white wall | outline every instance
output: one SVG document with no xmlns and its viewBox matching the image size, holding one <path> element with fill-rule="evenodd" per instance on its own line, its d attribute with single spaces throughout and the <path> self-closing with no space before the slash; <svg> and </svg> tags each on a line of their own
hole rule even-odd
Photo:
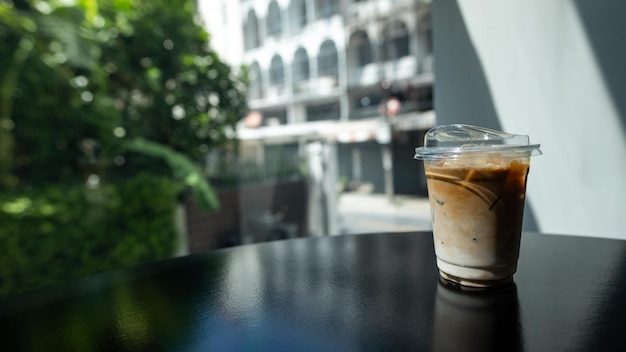
<svg viewBox="0 0 626 352">
<path fill-rule="evenodd" d="M 623 37 L 626 29 L 622 16 L 626 11 L 626 2 L 589 0 L 536 0 L 514 1 L 490 0 L 435 0 L 434 5 L 434 29 L 436 64 L 435 105 L 439 124 L 462 122 L 482 125 L 515 133 L 529 134 L 532 141 L 541 143 L 544 155 L 534 158 L 529 178 L 526 227 L 548 233 L 596 236 L 626 239 L 626 48 Z"/>
<path fill-rule="evenodd" d="M 239 0 L 198 0 L 198 11 L 204 23 L 204 27 L 210 33 L 210 42 L 211 46 L 223 60 L 232 65 L 239 65 L 242 63 L 243 51 L 243 39 L 241 17 L 239 4 Z"/>
</svg>

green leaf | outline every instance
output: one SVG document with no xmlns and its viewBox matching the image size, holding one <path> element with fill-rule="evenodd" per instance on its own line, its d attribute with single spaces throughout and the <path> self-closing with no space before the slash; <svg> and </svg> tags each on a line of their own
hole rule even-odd
<svg viewBox="0 0 626 352">
<path fill-rule="evenodd" d="M 96 67 L 99 54 L 99 49 L 94 40 L 90 38 L 88 34 L 78 25 L 83 17 L 82 11 L 78 9 L 61 9 L 53 12 L 53 15 L 41 16 L 39 22 L 43 33 L 59 41 L 62 45 L 64 49 L 62 54 L 67 57 L 67 61 L 74 66 L 91 69 Z"/>
<path fill-rule="evenodd" d="M 98 14 L 98 2 L 95 0 L 78 0 L 79 6 L 80 6 L 84 9 L 86 17 L 90 22 L 94 21 L 95 18 Z"/>
<path fill-rule="evenodd" d="M 113 8 L 117 10 L 118 11 L 128 11 L 132 9 L 133 8 L 133 4 L 132 0 L 114 0 L 113 3 Z"/>
<path fill-rule="evenodd" d="M 177 152 L 169 147 L 159 143 L 139 138 L 135 138 L 124 145 L 129 150 L 164 160 L 172 170 L 175 178 L 191 188 L 193 195 L 198 207 L 206 211 L 214 210 L 219 208 L 219 201 L 213 189 L 203 175 L 200 169 L 185 155 Z"/>
</svg>

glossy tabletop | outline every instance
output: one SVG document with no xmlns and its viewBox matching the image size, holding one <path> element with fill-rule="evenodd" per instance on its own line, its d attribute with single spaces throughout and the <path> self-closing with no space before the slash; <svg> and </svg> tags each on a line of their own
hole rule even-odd
<svg viewBox="0 0 626 352">
<path fill-rule="evenodd" d="M 626 241 L 524 233 L 518 271 L 512 285 L 480 292 L 457 291 L 440 283 L 435 262 L 431 232 L 415 232 L 306 238 L 243 246 L 151 264 L 124 271 L 103 274 L 0 301 L 0 350 L 6 351 L 380 351 L 626 351 Z"/>
</svg>

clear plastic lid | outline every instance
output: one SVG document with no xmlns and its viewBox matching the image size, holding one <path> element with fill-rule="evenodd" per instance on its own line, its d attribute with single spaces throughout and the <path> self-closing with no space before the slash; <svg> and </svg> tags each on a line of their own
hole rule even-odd
<svg viewBox="0 0 626 352">
<path fill-rule="evenodd" d="M 497 152 L 506 153 L 510 152 L 519 153 L 526 153 L 531 156 L 541 155 L 540 144 L 530 144 L 529 140 L 529 136 L 512 134 L 476 126 L 460 124 L 453 124 L 451 125 L 444 125 L 433 128 L 426 133 L 424 140 L 424 147 L 416 148 L 415 159 L 424 160 L 457 158 L 460 154 L 471 153 L 484 153 Z"/>
</svg>

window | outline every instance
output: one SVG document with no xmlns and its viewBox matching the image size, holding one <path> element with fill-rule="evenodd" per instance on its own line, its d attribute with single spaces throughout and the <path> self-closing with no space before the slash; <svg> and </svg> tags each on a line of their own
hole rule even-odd
<svg viewBox="0 0 626 352">
<path fill-rule="evenodd" d="M 386 26 L 384 32 L 383 36 L 385 39 L 383 52 L 385 60 L 396 60 L 409 55 L 409 35 L 405 24 L 400 21 L 395 21 Z"/>
<path fill-rule="evenodd" d="M 330 40 L 325 40 L 322 44 L 320 48 L 318 59 L 318 72 L 319 76 L 331 76 L 338 77 L 338 56 L 336 47 L 334 43 Z"/>
<path fill-rule="evenodd" d="M 376 117 L 382 116 L 378 109 L 383 99 L 382 92 L 370 90 L 371 91 L 355 92 L 349 97 L 350 101 L 350 120 L 355 120 Z"/>
<path fill-rule="evenodd" d="M 308 106 L 306 107 L 307 121 L 312 122 L 312 121 L 335 120 L 340 120 L 340 104 L 337 100 L 336 102 Z"/>
<path fill-rule="evenodd" d="M 308 54 L 304 48 L 299 48 L 296 52 L 294 56 L 292 67 L 293 75 L 292 74 L 293 79 L 294 89 L 296 91 L 300 91 L 304 90 L 305 84 L 303 82 L 309 80 L 310 76 L 310 71 Z"/>
<path fill-rule="evenodd" d="M 285 109 L 280 109 L 276 110 L 265 110 L 261 111 L 263 117 L 263 121 L 264 125 L 274 125 L 283 124 L 283 125 L 287 123 L 287 114 Z M 268 160 L 268 156 L 266 153 L 265 157 L 266 163 Z"/>
<path fill-rule="evenodd" d="M 263 97 L 263 89 L 261 73 L 258 63 L 254 62 L 250 68 L 250 80 L 249 93 L 251 99 L 259 99 Z"/>
<path fill-rule="evenodd" d="M 293 33 L 299 33 L 306 24 L 307 22 L 307 13 L 305 0 L 293 0 L 291 4 L 291 11 L 290 20 L 292 27 Z"/>
<path fill-rule="evenodd" d="M 350 53 L 353 58 L 353 63 L 360 67 L 364 66 L 372 62 L 372 50 L 368 36 L 365 31 L 358 31 L 353 33 L 350 39 Z"/>
<path fill-rule="evenodd" d="M 419 10 L 418 16 L 418 22 L 419 40 L 428 54 L 433 54 L 432 24 L 431 12 L 430 7 L 424 7 Z"/>
<path fill-rule="evenodd" d="M 272 1 L 269 6 L 268 10 L 268 14 L 266 19 L 267 33 L 268 36 L 276 36 L 281 34 L 282 30 L 280 11 L 279 7 L 276 1 Z"/>
<path fill-rule="evenodd" d="M 34 2 L 10 0 L 0 16 L 0 37 L 20 38 L 24 35 L 22 27 L 10 25 L 22 15 L 49 25 L 29 37 L 28 60 L 10 60 L 17 45 L 0 45 L 0 77 L 7 72 L 19 73 L 15 80 L 5 80 L 8 106 L 0 124 L 11 129 L 5 133 L 0 125 L 0 146 L 8 134 L 12 148 L 0 148 L 0 164 L 10 161 L 10 167 L 0 167 L 0 259 L 21 263 L 8 271 L 7 281 L 0 273 L 0 299 L 14 283 L 20 291 L 38 283 L 85 274 L 87 269 L 101 270 L 115 264 L 133 263 L 210 250 L 269 238 L 268 233 L 284 232 L 297 237 L 378 230 L 344 220 L 356 213 L 364 193 L 384 191 L 381 148 L 375 141 L 376 118 L 382 118 L 379 107 L 391 93 L 402 98 L 402 112 L 412 112 L 397 119 L 396 129 L 423 128 L 428 121 L 412 113 L 432 110 L 432 89 L 434 61 L 430 12 L 433 0 L 197 0 L 197 13 L 175 1 L 161 1 L 148 7 L 114 7 L 115 1 L 100 1 L 98 14 L 108 31 L 124 34 L 88 44 L 102 55 L 86 55 L 69 43 L 78 35 L 96 38 L 103 29 L 83 24 L 85 1 L 47 1 L 44 7 L 16 5 Z M 200 210 L 190 192 L 182 192 L 163 159 L 149 157 L 150 145 L 126 152 L 115 147 L 140 137 L 187 156 L 210 180 L 222 207 L 210 213 Z M 403 187 L 405 170 L 415 167 L 415 160 L 394 148 L 394 192 L 421 183 L 426 194 L 425 178 L 410 177 Z M 10 237 L 12 228 L 20 228 L 20 248 L 4 248 L 1 241 Z M 416 218 L 415 229 L 428 230 L 429 212 Z M 343 198 L 356 189 L 354 201 L 337 203 L 338 188 Z M 40 270 L 40 262 L 53 262 L 55 271 Z M 125 259 L 120 262 L 119 244 L 126 238 Z M 84 65 L 104 68 L 108 75 L 84 69 Z M 67 219 L 76 220 L 71 232 L 62 226 Z M 172 207 L 184 207 L 173 224 Z M 247 81 L 238 66 L 240 62 L 247 64 Z M 102 100 L 115 101 L 115 115 Z M 103 116 L 103 123 L 94 123 L 92 116 Z M 75 21 L 68 21 L 67 14 L 79 14 Z M 163 30 L 152 28 L 156 18 Z M 141 226 L 122 226 L 136 220 Z M 316 126 L 302 123 L 324 120 Z M 384 62 L 407 54 L 402 60 Z M 207 46 L 206 34 L 213 39 Z"/>
<path fill-rule="evenodd" d="M 245 50 L 256 48 L 260 45 L 260 41 L 258 27 L 258 21 L 255 13 L 252 9 L 248 13 L 246 22 L 244 24 L 244 46 Z"/>
<path fill-rule="evenodd" d="M 284 85 L 284 69 L 283 62 L 280 56 L 276 55 L 271 60 L 269 84 L 273 86 L 278 85 Z"/>
<path fill-rule="evenodd" d="M 335 0 L 317 0 L 316 4 L 317 18 L 325 18 L 330 17 L 335 14 L 339 12 L 339 1 Z"/>
</svg>

